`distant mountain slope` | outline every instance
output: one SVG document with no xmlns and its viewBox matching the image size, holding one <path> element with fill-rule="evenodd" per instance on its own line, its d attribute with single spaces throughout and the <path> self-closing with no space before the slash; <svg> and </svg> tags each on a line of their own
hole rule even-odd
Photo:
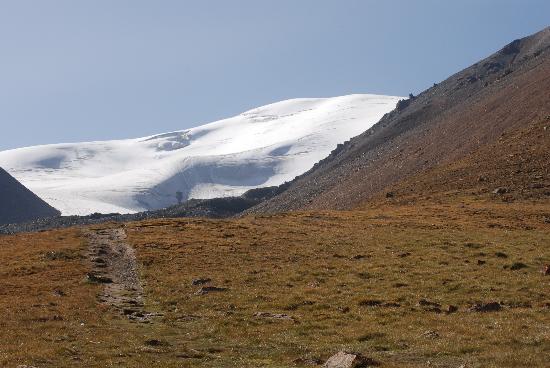
<svg viewBox="0 0 550 368">
<path fill-rule="evenodd" d="M 84 215 L 96 212 L 108 213 L 112 212 L 129 213 L 168 207 L 177 203 L 176 192 L 180 191 L 183 199 L 237 196 L 252 188 L 279 185 L 305 172 L 342 142 L 366 130 L 396 105 L 399 97 L 370 95 L 352 95 L 322 99 L 298 99 L 285 101 L 254 109 L 234 117 L 183 131 L 162 134 L 139 139 L 39 146 L 0 152 L 0 164 L 8 169 L 19 180 L 48 202 L 61 210 L 64 215 Z"/>
<path fill-rule="evenodd" d="M 511 43 L 498 52 L 425 91 L 415 98 L 401 102 L 395 110 L 385 116 L 373 127 L 333 152 L 309 171 L 292 182 L 285 192 L 251 209 L 247 213 L 265 213 L 309 209 L 347 209 L 354 208 L 392 185 L 432 168 L 459 160 L 478 149 L 496 142 L 503 133 L 524 127 L 533 122 L 545 119 L 550 113 L 550 27 L 538 33 Z"/>
<path fill-rule="evenodd" d="M 60 214 L 57 210 L 50 206 L 29 190 L 20 183 L 8 173 L 4 169 L 0 168 L 0 225 L 3 224 L 15 223 L 34 220 L 41 218 L 56 216 Z"/>
</svg>

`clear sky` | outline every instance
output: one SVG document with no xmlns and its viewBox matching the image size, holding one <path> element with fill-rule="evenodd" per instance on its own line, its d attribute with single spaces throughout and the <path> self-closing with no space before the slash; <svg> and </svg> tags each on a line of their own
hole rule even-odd
<svg viewBox="0 0 550 368">
<path fill-rule="evenodd" d="M 550 0 L 237 0 L 0 0 L 0 150 L 38 144 L 128 138 L 183 129 L 234 115 L 254 107 L 294 97 L 324 97 L 356 93 L 399 95 L 418 92 L 497 50 L 512 40 L 535 32 L 550 24 Z"/>
</svg>

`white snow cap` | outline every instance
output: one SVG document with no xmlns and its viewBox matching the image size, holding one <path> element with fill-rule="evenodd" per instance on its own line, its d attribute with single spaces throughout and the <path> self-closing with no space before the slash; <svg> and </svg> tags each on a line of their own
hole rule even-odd
<svg viewBox="0 0 550 368">
<path fill-rule="evenodd" d="M 109 213 L 113 212 L 130 213 L 166 207 L 177 203 L 176 192 L 182 192 L 184 199 L 237 196 L 252 188 L 279 185 L 309 170 L 314 164 L 328 155 L 337 145 L 367 130 L 385 114 L 393 109 L 401 97 L 364 94 L 330 98 L 296 99 L 279 102 L 245 112 L 237 116 L 186 130 L 136 139 L 96 142 L 35 146 L 0 152 L 0 165 L 40 197 L 66 215 L 84 215 L 96 212 Z"/>
</svg>

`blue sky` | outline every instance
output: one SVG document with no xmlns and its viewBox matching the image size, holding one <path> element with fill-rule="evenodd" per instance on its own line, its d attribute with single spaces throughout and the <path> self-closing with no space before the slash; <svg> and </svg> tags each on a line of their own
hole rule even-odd
<svg viewBox="0 0 550 368">
<path fill-rule="evenodd" d="M 0 0 L 0 150 L 37 144 L 127 138 L 183 129 L 237 114 L 253 107 L 294 97 L 324 97 L 355 93 L 402 95 L 418 92 L 497 50 L 512 40 L 535 32 L 550 24 L 550 0 L 416 0 L 177 0 L 49 0 Z"/>
</svg>

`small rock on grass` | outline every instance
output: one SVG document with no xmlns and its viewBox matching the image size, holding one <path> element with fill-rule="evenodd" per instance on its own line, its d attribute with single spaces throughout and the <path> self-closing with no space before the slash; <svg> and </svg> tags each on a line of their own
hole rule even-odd
<svg viewBox="0 0 550 368">
<path fill-rule="evenodd" d="M 101 275 L 97 275 L 92 273 L 88 273 L 86 277 L 89 282 L 96 283 L 111 283 L 114 281 L 109 277 Z"/>
<path fill-rule="evenodd" d="M 170 345 L 165 341 L 157 339 L 148 339 L 150 340 L 146 340 L 145 343 L 146 345 L 156 347 L 161 346 L 165 346 Z"/>
<path fill-rule="evenodd" d="M 499 311 L 502 309 L 502 305 L 498 302 L 489 302 L 487 303 L 478 303 L 473 305 L 470 309 L 470 311 L 475 312 L 492 312 Z"/>
<path fill-rule="evenodd" d="M 431 330 L 428 330 L 421 334 L 420 337 L 431 339 L 434 339 L 439 338 L 440 334 L 435 331 Z"/>
<path fill-rule="evenodd" d="M 201 285 L 206 284 L 212 281 L 210 278 L 199 278 L 197 279 L 193 279 L 192 281 L 192 285 Z"/>
<path fill-rule="evenodd" d="M 439 303 L 430 301 L 426 299 L 420 299 L 418 303 L 418 307 L 419 305 L 424 311 L 431 312 L 440 313 L 442 312 L 441 308 L 443 307 Z"/>
<path fill-rule="evenodd" d="M 510 270 L 518 270 L 526 268 L 528 268 L 529 267 L 525 264 L 521 262 L 515 262 L 510 266 Z"/>
<path fill-rule="evenodd" d="M 54 289 L 53 293 L 55 296 L 62 297 L 66 296 L 66 294 L 63 290 L 59 289 Z"/>
<path fill-rule="evenodd" d="M 347 313 L 350 312 L 350 308 L 346 306 L 340 306 L 337 308 L 339 312 L 343 313 Z"/>
<path fill-rule="evenodd" d="M 228 290 L 227 288 L 211 286 L 206 286 L 208 287 L 203 287 L 198 290 L 195 294 L 198 295 L 203 295 L 214 292 L 223 292 Z"/>
<path fill-rule="evenodd" d="M 323 368 L 354 368 L 374 366 L 378 366 L 381 364 L 373 359 L 368 358 L 358 353 L 354 353 L 341 351 L 328 359 L 323 366 Z"/>
<path fill-rule="evenodd" d="M 506 194 L 508 191 L 508 189 L 504 187 L 499 187 L 495 189 L 491 192 L 494 194 Z"/>
<path fill-rule="evenodd" d="M 458 311 L 459 308 L 457 306 L 453 305 L 448 305 L 448 306 L 445 311 L 448 314 L 454 313 Z"/>
<path fill-rule="evenodd" d="M 395 308 L 399 308 L 401 305 L 399 303 L 393 302 L 384 302 L 379 300 L 373 299 L 367 299 L 359 302 L 358 305 L 364 307 L 376 307 Z"/>
</svg>

